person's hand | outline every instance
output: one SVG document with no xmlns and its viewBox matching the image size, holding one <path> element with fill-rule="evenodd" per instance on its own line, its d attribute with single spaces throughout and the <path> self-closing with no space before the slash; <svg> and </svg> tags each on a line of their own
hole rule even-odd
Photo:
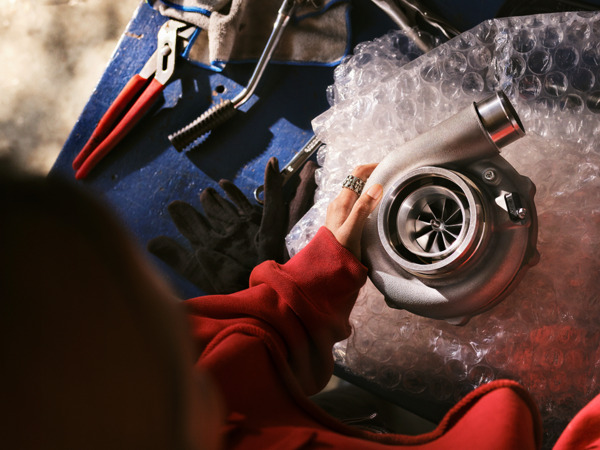
<svg viewBox="0 0 600 450">
<path fill-rule="evenodd" d="M 356 257 L 360 259 L 360 240 L 365 222 L 370 213 L 374 210 L 381 198 L 383 190 L 381 185 L 375 184 L 359 196 L 353 190 L 346 188 L 342 188 L 341 192 L 328 207 L 325 225 L 333 234 L 340 244 L 352 252 Z M 351 174 L 356 177 L 366 181 L 378 164 L 367 164 L 355 168 Z"/>
</svg>

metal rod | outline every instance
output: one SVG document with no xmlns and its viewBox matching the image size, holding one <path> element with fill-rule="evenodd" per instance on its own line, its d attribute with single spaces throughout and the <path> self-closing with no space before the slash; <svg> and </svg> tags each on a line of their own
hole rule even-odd
<svg viewBox="0 0 600 450">
<path fill-rule="evenodd" d="M 234 107 L 237 108 L 247 101 L 253 94 L 272 56 L 272 55 L 280 40 L 284 30 L 289 22 L 296 4 L 295 0 L 284 0 L 278 12 L 277 18 L 273 26 L 273 30 L 246 87 L 235 97 L 232 100 Z"/>
</svg>

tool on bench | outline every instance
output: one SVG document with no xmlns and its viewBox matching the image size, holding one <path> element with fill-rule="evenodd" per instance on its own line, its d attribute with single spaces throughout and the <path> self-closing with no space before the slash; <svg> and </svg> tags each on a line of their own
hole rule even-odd
<svg viewBox="0 0 600 450">
<path fill-rule="evenodd" d="M 420 0 L 399 0 L 399 2 L 405 9 L 407 15 L 411 21 L 415 24 L 417 16 L 418 17 L 431 27 L 435 29 L 440 33 L 448 40 L 452 39 L 452 38 L 461 34 L 461 31 L 454 27 L 451 23 L 427 8 L 425 6 Z"/>
<path fill-rule="evenodd" d="M 282 176 L 282 186 L 287 183 L 294 173 L 298 172 L 304 164 L 324 143 L 319 141 L 314 135 L 304 146 L 280 172 Z M 263 204 L 262 196 L 264 189 L 264 185 L 260 185 L 254 191 L 254 195 L 255 199 L 259 204 Z"/>
<path fill-rule="evenodd" d="M 395 0 L 372 0 L 372 2 L 386 13 L 406 34 L 409 38 L 413 40 L 418 48 L 425 53 L 429 51 L 434 47 L 431 43 L 424 39 L 422 37 L 418 30 L 414 28 L 414 24 L 410 22 L 408 18 L 401 8 L 396 4 Z"/>
<path fill-rule="evenodd" d="M 196 140 L 234 116 L 240 106 L 250 99 L 256 88 L 288 23 L 295 8 L 296 4 L 299 0 L 283 0 L 271 33 L 264 49 L 246 87 L 235 97 L 231 100 L 226 100 L 219 104 L 213 106 L 188 125 L 167 137 L 178 151 L 182 151 Z"/>
<path fill-rule="evenodd" d="M 425 53 L 426 53 L 434 48 L 434 44 L 424 37 L 420 31 L 415 26 L 417 22 L 417 17 L 421 18 L 424 22 L 435 29 L 449 40 L 461 33 L 447 21 L 425 8 L 423 4 L 418 0 L 372 0 L 372 2 L 382 10 L 405 32 L 408 37 L 414 41 L 416 46 Z"/>
<path fill-rule="evenodd" d="M 85 178 L 98 162 L 108 154 L 141 119 L 144 115 L 155 102 L 174 72 L 175 62 L 178 53 L 189 44 L 190 39 L 196 28 L 175 20 L 169 20 L 162 25 L 157 36 L 158 44 L 156 50 L 139 73 L 133 76 L 122 90 L 101 119 L 87 142 L 73 162 L 73 167 L 76 171 L 75 178 L 80 179 Z M 151 76 L 155 77 L 149 82 Z"/>
</svg>

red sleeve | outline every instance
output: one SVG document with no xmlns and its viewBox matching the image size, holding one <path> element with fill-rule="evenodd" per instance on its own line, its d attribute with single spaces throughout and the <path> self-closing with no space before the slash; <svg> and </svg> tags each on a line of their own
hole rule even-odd
<svg viewBox="0 0 600 450">
<path fill-rule="evenodd" d="M 283 357 L 306 395 L 310 395 L 319 391 L 330 377 L 333 369 L 332 347 L 334 343 L 348 337 L 350 333 L 349 316 L 360 288 L 366 280 L 367 270 L 351 253 L 339 244 L 330 231 L 323 227 L 306 247 L 285 264 L 280 265 L 272 261 L 267 261 L 256 267 L 250 276 L 250 288 L 234 294 L 199 297 L 185 302 L 192 324 L 192 328 L 201 365 L 203 357 L 214 350 L 223 337 L 240 329 L 240 325 L 250 325 L 261 330 L 265 341 L 269 342 L 271 352 L 276 344 L 278 357 Z"/>
<path fill-rule="evenodd" d="M 572 421 L 568 425 L 561 435 L 554 448 L 556 450 L 579 449 L 587 449 L 600 448 L 600 395 L 598 395 L 576 415 Z"/>
</svg>

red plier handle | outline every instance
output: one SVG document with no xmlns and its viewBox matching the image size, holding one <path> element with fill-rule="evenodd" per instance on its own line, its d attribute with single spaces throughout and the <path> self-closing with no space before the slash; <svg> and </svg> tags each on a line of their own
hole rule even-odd
<svg viewBox="0 0 600 450">
<path fill-rule="evenodd" d="M 175 61 L 177 53 L 177 39 L 183 39 L 187 43 L 196 29 L 182 22 L 169 19 L 160 29 L 158 35 L 158 45 L 157 49 L 140 72 L 132 77 L 105 113 L 87 142 L 73 162 L 73 167 L 76 171 L 75 179 L 84 179 L 89 173 L 131 130 L 137 124 L 158 98 L 174 71 Z"/>
</svg>

